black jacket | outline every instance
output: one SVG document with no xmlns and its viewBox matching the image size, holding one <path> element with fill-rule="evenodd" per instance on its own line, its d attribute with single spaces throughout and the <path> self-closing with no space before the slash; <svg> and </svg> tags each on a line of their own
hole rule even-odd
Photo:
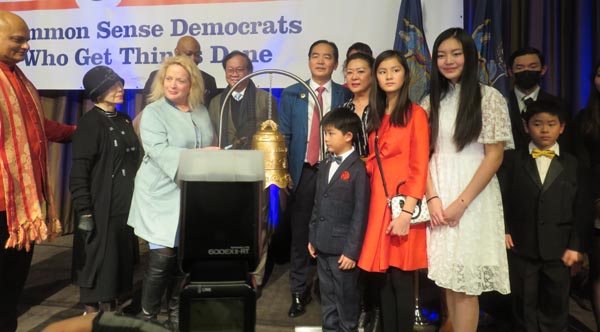
<svg viewBox="0 0 600 332">
<path fill-rule="evenodd" d="M 328 178 L 331 162 L 326 160 L 319 165 L 318 177 L 316 186 L 315 201 L 309 228 L 309 241 L 318 252 L 334 255 L 342 255 L 357 261 L 360 255 L 368 218 L 370 191 L 370 186 L 364 163 L 359 157 L 356 149 L 342 162 L 328 184 Z"/>
<path fill-rule="evenodd" d="M 527 148 L 506 154 L 499 177 L 503 196 L 506 233 L 511 235 L 514 245 L 513 252 L 520 255 L 535 259 L 551 260 L 560 259 L 566 249 L 584 252 L 586 245 L 584 234 L 590 231 L 592 216 L 592 209 L 586 172 L 579 164 L 575 157 L 564 151 L 561 146 L 561 154 L 553 158 L 542 186 L 536 163 L 529 153 Z"/>
</svg>

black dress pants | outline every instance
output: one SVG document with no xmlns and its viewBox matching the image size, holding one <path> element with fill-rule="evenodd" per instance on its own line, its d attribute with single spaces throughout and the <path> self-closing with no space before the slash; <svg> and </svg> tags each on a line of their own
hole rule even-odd
<svg viewBox="0 0 600 332">
<path fill-rule="evenodd" d="M 290 265 L 290 270 L 289 274 L 290 280 L 290 288 L 292 293 L 302 293 L 310 289 L 309 275 L 311 262 L 311 257 L 307 249 L 308 242 L 309 224 L 313 208 L 317 177 L 317 167 L 306 164 L 303 168 L 299 182 L 291 198 L 290 206 L 291 220 L 290 218 L 291 232 Z"/>
<path fill-rule="evenodd" d="M 12 332 L 16 331 L 17 325 L 17 306 L 20 295 L 23 289 L 28 275 L 33 253 L 34 245 L 32 244 L 30 251 L 11 249 L 4 249 L 8 236 L 8 232 L 6 211 L 0 211 L 0 332 Z"/>
<path fill-rule="evenodd" d="M 380 291 L 381 302 L 382 328 L 384 332 L 412 332 L 414 327 L 415 314 L 414 281 L 413 279 L 414 271 L 406 271 L 390 266 L 385 274 L 385 280 Z"/>
<path fill-rule="evenodd" d="M 560 259 L 547 261 L 539 259 L 534 259 L 518 255 L 509 251 L 509 265 L 511 288 L 513 303 L 513 319 L 514 326 L 513 331 L 517 332 L 526 331 L 555 332 L 563 332 L 568 330 L 568 312 L 570 281 L 570 269 Z"/>
<path fill-rule="evenodd" d="M 320 289 L 322 320 L 322 328 L 323 332 L 357 332 L 360 312 L 360 291 L 358 286 L 358 282 L 360 271 L 358 267 L 350 270 L 340 270 L 338 261 L 341 255 L 331 255 L 319 253 L 317 257 L 317 265 Z"/>
</svg>

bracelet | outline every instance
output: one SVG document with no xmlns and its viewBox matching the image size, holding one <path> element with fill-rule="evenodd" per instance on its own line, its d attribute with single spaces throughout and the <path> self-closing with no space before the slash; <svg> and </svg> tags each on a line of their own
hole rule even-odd
<svg viewBox="0 0 600 332">
<path fill-rule="evenodd" d="M 411 215 L 412 217 L 413 213 L 413 212 L 406 210 L 403 209 L 400 211 Z"/>
<path fill-rule="evenodd" d="M 437 198 L 438 199 L 440 198 L 436 195 L 434 196 L 433 196 L 425 201 L 428 203 L 432 200 Z"/>
</svg>

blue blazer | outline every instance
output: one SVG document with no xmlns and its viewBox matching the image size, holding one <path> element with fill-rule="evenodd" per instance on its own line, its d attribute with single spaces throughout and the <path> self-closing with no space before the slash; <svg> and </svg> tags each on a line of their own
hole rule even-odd
<svg viewBox="0 0 600 332">
<path fill-rule="evenodd" d="M 308 102 L 310 95 L 307 89 L 299 83 L 286 87 L 282 92 L 280 100 L 279 113 L 279 130 L 285 137 L 285 141 L 288 152 L 288 162 L 290 173 L 295 189 L 299 183 L 302 167 L 305 159 L 308 139 Z M 331 104 L 332 108 L 341 105 L 352 96 L 351 92 L 346 88 L 336 83 L 332 82 Z M 305 82 L 309 85 L 309 80 Z"/>
</svg>

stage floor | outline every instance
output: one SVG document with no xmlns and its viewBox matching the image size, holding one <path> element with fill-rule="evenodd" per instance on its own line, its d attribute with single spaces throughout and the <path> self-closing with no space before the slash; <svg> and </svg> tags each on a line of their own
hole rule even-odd
<svg viewBox="0 0 600 332">
<path fill-rule="evenodd" d="M 71 250 L 72 236 L 67 235 L 59 238 L 53 243 L 45 243 L 36 246 L 30 274 L 20 303 L 19 332 L 39 331 L 52 322 L 83 314 L 83 308 L 78 304 L 79 294 L 78 288 L 70 284 Z M 288 284 L 288 264 L 276 265 L 257 303 L 257 332 L 271 332 L 316 331 L 307 327 L 320 327 L 320 310 L 318 302 L 314 300 L 308 305 L 306 315 L 293 319 L 287 317 L 287 311 L 291 301 Z M 501 310 L 494 304 L 499 301 L 493 297 L 482 299 L 482 309 L 490 310 L 496 320 L 485 326 L 480 327 L 479 331 L 507 331 L 506 313 L 496 311 Z M 593 318 L 591 312 L 583 310 L 572 301 L 571 306 L 569 331 L 592 331 Z M 437 288 L 430 284 L 422 274 L 421 299 L 425 308 L 435 310 L 439 304 Z M 135 273 L 137 297 L 141 286 L 142 269 L 140 264 Z M 436 324 L 422 330 L 437 331 Z M 143 262 L 145 252 L 143 244 L 141 248 Z"/>
</svg>

